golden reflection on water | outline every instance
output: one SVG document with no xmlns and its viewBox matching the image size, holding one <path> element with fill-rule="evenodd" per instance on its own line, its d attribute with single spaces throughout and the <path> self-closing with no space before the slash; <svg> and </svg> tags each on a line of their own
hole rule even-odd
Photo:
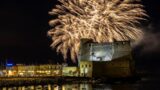
<svg viewBox="0 0 160 90">
<path fill-rule="evenodd" d="M 27 86 L 11 87 L 4 87 L 0 88 L 0 90 L 135 90 L 134 86 L 135 88 L 136 86 L 129 84 L 112 85 L 100 84 L 95 85 L 89 84 L 67 84 L 61 85 L 53 84 L 50 84 L 46 85 L 33 85 Z"/>
<path fill-rule="evenodd" d="M 13 87 L 2 87 L 0 90 L 92 90 L 92 85 L 90 84 L 66 84 L 61 86 L 54 84 L 56 85 L 52 85 L 50 84 L 48 85 L 40 85 L 32 86 L 34 85 L 29 86 L 25 86 Z"/>
</svg>

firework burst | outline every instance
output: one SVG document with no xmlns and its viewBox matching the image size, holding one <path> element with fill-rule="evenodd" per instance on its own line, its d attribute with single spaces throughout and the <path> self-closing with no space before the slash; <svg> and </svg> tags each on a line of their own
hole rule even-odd
<svg viewBox="0 0 160 90">
<path fill-rule="evenodd" d="M 48 35 L 52 37 L 53 42 L 50 47 L 56 48 L 57 52 L 61 52 L 66 60 L 68 51 L 70 52 L 71 58 L 74 61 L 78 53 L 80 45 L 80 39 L 83 38 L 87 38 L 91 39 L 95 42 L 101 43 L 104 42 L 122 41 L 125 40 L 135 40 L 140 39 L 143 33 L 138 27 L 137 29 L 137 24 L 139 24 L 139 20 L 144 20 L 143 16 L 146 16 L 145 12 L 142 8 L 144 7 L 136 0 L 60 0 L 58 1 L 62 4 L 58 5 L 54 6 L 56 7 L 48 14 L 57 16 L 58 17 L 54 19 L 49 22 L 50 26 L 54 27 L 49 31 L 48 30 Z"/>
</svg>

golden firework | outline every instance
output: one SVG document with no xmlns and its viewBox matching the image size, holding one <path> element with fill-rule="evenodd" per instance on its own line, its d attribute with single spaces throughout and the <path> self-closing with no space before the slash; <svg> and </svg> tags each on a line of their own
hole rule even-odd
<svg viewBox="0 0 160 90">
<path fill-rule="evenodd" d="M 95 42 L 101 43 L 104 42 L 122 41 L 125 40 L 135 40 L 140 39 L 143 33 L 137 26 L 138 23 L 139 25 L 139 20 L 144 20 L 143 16 L 147 16 L 144 10 L 143 9 L 143 5 L 139 4 L 139 0 L 88 0 L 59 0 L 60 4 L 61 5 L 56 5 L 54 9 L 48 13 L 51 15 L 57 16 L 57 18 L 55 18 L 49 22 L 50 26 L 54 27 L 48 32 L 48 36 L 52 37 L 53 42 L 50 47 L 56 48 L 57 52 L 61 52 L 63 55 L 65 60 L 67 57 L 67 53 L 70 52 L 71 58 L 73 61 L 75 60 L 79 50 L 80 44 L 80 39 L 83 38 L 87 38 L 91 39 Z"/>
</svg>

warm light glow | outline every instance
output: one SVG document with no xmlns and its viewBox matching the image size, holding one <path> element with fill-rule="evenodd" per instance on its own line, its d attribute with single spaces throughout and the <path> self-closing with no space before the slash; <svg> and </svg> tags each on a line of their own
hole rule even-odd
<svg viewBox="0 0 160 90">
<path fill-rule="evenodd" d="M 23 73 L 19 73 L 20 76 L 23 76 L 25 74 Z"/>
<path fill-rule="evenodd" d="M 78 54 L 78 53 L 80 45 L 80 39 L 82 38 L 86 38 L 91 39 L 95 42 L 101 43 L 106 42 L 113 42 L 114 40 L 118 41 L 129 40 L 136 40 L 141 38 L 143 34 L 143 32 L 135 25 L 139 24 L 139 20 L 144 20 L 143 16 L 147 16 L 142 8 L 143 8 L 143 6 L 139 4 L 138 4 L 140 0 L 90 0 L 59 0 L 62 4 L 60 5 L 56 5 L 56 9 L 55 7 L 51 12 L 48 13 L 51 15 L 57 15 L 57 18 L 50 21 L 49 23 L 53 28 L 48 33 L 48 35 L 52 37 L 53 42 L 50 46 L 57 49 L 57 52 L 61 52 L 66 60 L 67 56 L 67 52 L 70 51 L 73 62 Z"/>
</svg>

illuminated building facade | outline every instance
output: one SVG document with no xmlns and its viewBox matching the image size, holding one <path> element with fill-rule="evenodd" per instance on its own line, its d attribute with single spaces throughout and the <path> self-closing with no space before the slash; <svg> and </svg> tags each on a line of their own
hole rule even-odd
<svg viewBox="0 0 160 90">
<path fill-rule="evenodd" d="M 26 74 L 26 66 L 22 64 L 18 64 L 16 65 L 17 69 L 17 74 L 15 75 L 20 76 L 25 76 Z M 28 68 L 28 70 L 29 70 L 29 69 Z"/>
<path fill-rule="evenodd" d="M 38 76 L 61 76 L 62 74 L 62 65 L 54 65 L 50 64 L 42 65 L 28 65 L 18 64 L 9 68 L 12 68 L 6 71 L 9 72 L 5 74 L 8 76 L 19 76 L 23 77 Z"/>
<path fill-rule="evenodd" d="M 83 60 L 90 61 L 110 61 L 114 59 L 115 59 L 131 54 L 131 50 L 130 43 L 129 41 L 119 41 L 111 43 L 94 43 L 90 40 L 86 39 L 82 39 L 81 43 L 80 52 L 79 58 L 80 62 L 81 60 L 85 61 Z"/>
<path fill-rule="evenodd" d="M 134 62 L 131 56 L 131 49 L 130 42 L 128 41 L 119 41 L 111 43 L 94 43 L 90 40 L 86 39 L 82 39 L 81 42 L 81 44 L 79 56 L 78 58 L 79 58 L 80 76 L 91 77 L 111 77 L 127 77 L 132 75 L 133 72 L 134 74 Z"/>
<path fill-rule="evenodd" d="M 62 65 L 53 65 L 48 64 L 44 65 L 40 65 L 37 67 L 36 74 L 42 76 L 46 75 L 47 76 L 51 76 L 49 75 L 56 76 L 61 76 L 62 70 Z"/>
<path fill-rule="evenodd" d="M 82 77 L 92 77 L 92 73 L 93 65 L 91 61 L 80 61 L 79 65 L 80 71 L 80 72 L 79 76 Z"/>
<path fill-rule="evenodd" d="M 12 76 L 16 73 L 16 69 L 18 69 L 12 64 L 14 63 L 10 63 L 6 62 L 5 69 L 5 75 L 8 76 Z"/>
<path fill-rule="evenodd" d="M 66 76 L 77 77 L 79 76 L 79 68 L 77 67 L 63 67 L 62 72 L 62 76 Z"/>
</svg>

